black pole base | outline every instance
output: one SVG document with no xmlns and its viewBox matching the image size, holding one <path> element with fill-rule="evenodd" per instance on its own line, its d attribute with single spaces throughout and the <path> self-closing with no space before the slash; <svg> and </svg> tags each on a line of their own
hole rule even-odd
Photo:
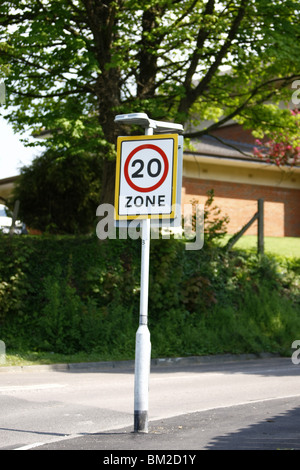
<svg viewBox="0 0 300 470">
<path fill-rule="evenodd" d="M 148 412 L 146 411 L 136 411 L 135 409 L 134 414 L 134 432 L 148 433 Z"/>
</svg>

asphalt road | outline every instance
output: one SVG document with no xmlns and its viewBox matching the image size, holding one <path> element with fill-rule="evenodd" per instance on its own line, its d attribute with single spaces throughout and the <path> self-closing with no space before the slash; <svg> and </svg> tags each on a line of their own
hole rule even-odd
<svg viewBox="0 0 300 470">
<path fill-rule="evenodd" d="M 145 450 L 185 452 L 186 460 L 192 456 L 187 450 L 244 449 L 300 449 L 300 365 L 294 365 L 290 358 L 271 358 L 248 360 L 229 360 L 226 356 L 200 361 L 196 358 L 170 361 L 159 361 L 151 367 L 149 390 L 149 434 L 133 434 L 133 401 L 134 371 L 131 363 L 108 364 L 104 367 L 96 364 L 91 367 L 61 367 L 56 370 L 34 367 L 0 370 L 0 450 L 71 450 L 134 451 Z"/>
</svg>

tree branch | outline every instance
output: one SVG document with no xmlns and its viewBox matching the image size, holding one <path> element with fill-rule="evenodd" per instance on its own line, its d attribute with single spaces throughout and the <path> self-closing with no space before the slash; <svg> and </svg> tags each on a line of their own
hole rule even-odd
<svg viewBox="0 0 300 470">
<path fill-rule="evenodd" d="M 186 91 L 186 95 L 182 99 L 178 108 L 179 114 L 186 114 L 188 110 L 195 101 L 207 87 L 217 70 L 221 64 L 222 60 L 226 55 L 236 35 L 241 22 L 245 16 L 246 8 L 246 0 L 242 0 L 237 14 L 232 23 L 226 39 L 216 56 L 214 63 L 211 65 L 206 74 L 200 81 L 195 89 L 191 89 L 191 81 L 197 67 L 200 56 L 198 48 L 195 50 L 189 70 L 187 71 L 185 87 Z M 208 34 L 208 33 L 201 29 L 199 32 L 197 44 L 202 45 Z M 213 2 L 206 4 L 211 6 Z"/>
<path fill-rule="evenodd" d="M 191 61 L 190 66 L 186 73 L 185 83 L 185 87 L 188 93 L 191 93 L 191 87 L 192 79 L 196 71 L 201 54 L 200 55 L 199 51 L 204 45 L 204 43 L 209 33 L 209 31 L 205 28 L 200 28 L 198 34 L 196 45 Z M 215 1 L 213 0 L 209 0 L 206 5 L 205 11 L 204 12 L 204 16 L 213 14 Z"/>
<path fill-rule="evenodd" d="M 194 132 L 190 132 L 184 133 L 184 137 L 191 138 L 200 137 L 208 134 L 214 130 L 218 128 L 238 115 L 243 111 L 254 96 L 263 88 L 275 83 L 284 81 L 280 84 L 280 88 L 284 88 L 288 83 L 297 78 L 297 75 L 290 75 L 292 76 L 271 79 L 263 83 L 258 85 L 251 91 L 249 96 L 241 105 L 237 107 L 229 114 L 207 128 L 203 130 Z M 273 96 L 274 91 L 270 91 L 267 95 L 263 97 L 255 103 L 256 105 L 264 102 Z"/>
<path fill-rule="evenodd" d="M 13 91 L 12 93 L 18 96 L 22 96 L 30 98 L 46 99 L 48 98 L 59 97 L 68 96 L 74 94 L 86 93 L 88 91 L 91 93 L 92 90 L 87 88 L 86 86 L 83 86 L 73 90 L 67 90 L 59 92 L 60 91 L 44 94 L 45 95 L 35 93 L 18 91 L 19 92 Z"/>
</svg>

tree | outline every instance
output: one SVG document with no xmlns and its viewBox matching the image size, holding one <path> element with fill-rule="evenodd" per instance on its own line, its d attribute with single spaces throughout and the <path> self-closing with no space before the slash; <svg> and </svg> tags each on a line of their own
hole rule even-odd
<svg viewBox="0 0 300 470">
<path fill-rule="evenodd" d="M 284 128 L 281 112 L 272 110 L 272 123 L 269 119 L 270 111 L 266 101 L 290 100 L 290 86 L 295 79 L 300 77 L 299 4 L 297 0 L 168 0 L 2 0 L 0 8 L 0 70 L 7 86 L 7 105 L 15 109 L 7 116 L 18 132 L 28 128 L 36 132 L 46 129 L 51 131 L 51 138 L 45 141 L 46 146 L 76 154 L 91 153 L 98 155 L 101 161 L 102 201 L 112 202 L 114 182 L 115 148 L 116 135 L 138 131 L 130 128 L 119 129 L 114 124 L 115 114 L 145 111 L 152 119 L 167 120 L 183 123 L 211 119 L 215 122 L 198 132 L 185 132 L 186 137 L 200 136 L 210 132 L 233 118 L 244 125 L 263 132 L 270 126 Z M 224 67 L 230 68 L 230 73 L 224 73 Z"/>
<path fill-rule="evenodd" d="M 45 232 L 62 234 L 67 233 L 87 233 L 92 231 L 95 212 L 98 202 L 100 187 L 98 175 L 100 170 L 99 165 L 99 159 L 90 155 L 75 155 L 65 150 L 55 151 L 49 148 L 42 156 L 35 158 L 30 166 L 22 168 L 14 193 L 14 198 L 21 201 L 19 216 L 28 226 Z"/>
</svg>

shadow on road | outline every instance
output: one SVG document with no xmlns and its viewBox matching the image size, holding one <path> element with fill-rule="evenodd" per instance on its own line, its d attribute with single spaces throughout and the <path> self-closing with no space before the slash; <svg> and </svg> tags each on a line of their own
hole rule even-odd
<svg viewBox="0 0 300 470">
<path fill-rule="evenodd" d="M 212 450 L 293 450 L 295 449 L 300 450 L 300 408 L 295 408 L 283 413 L 266 419 L 254 424 L 249 425 L 236 431 L 214 437 L 205 448 Z"/>
</svg>

